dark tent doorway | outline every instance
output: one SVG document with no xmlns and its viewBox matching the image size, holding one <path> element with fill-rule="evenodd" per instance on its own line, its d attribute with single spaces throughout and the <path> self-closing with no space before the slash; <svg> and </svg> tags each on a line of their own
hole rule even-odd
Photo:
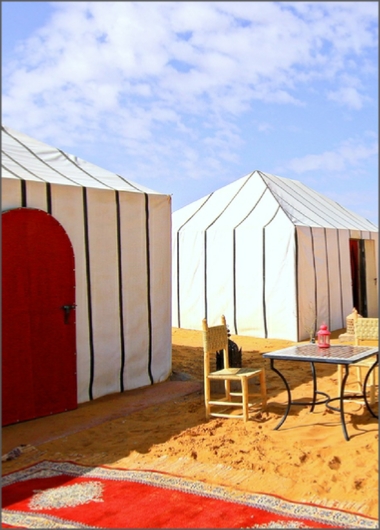
<svg viewBox="0 0 380 530">
<path fill-rule="evenodd" d="M 364 240 L 356 239 L 350 239 L 350 253 L 351 269 L 352 281 L 353 303 L 354 306 L 362 317 L 368 317 L 368 315 L 366 284 L 366 268 L 365 249 Z"/>
</svg>

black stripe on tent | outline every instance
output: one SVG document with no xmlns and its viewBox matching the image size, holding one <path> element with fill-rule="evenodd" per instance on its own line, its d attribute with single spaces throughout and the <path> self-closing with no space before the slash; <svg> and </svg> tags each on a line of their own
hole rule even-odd
<svg viewBox="0 0 380 530">
<path fill-rule="evenodd" d="M 207 320 L 208 315 L 207 310 L 207 230 L 205 230 L 204 234 L 204 246 L 203 250 L 204 256 L 204 293 L 205 313 L 205 319 Z"/>
<path fill-rule="evenodd" d="M 282 208 L 282 204 L 281 206 L 277 196 L 267 183 L 266 179 L 270 180 L 273 184 L 273 181 L 277 186 L 277 180 L 274 182 L 270 175 L 262 172 L 258 171 L 259 176 L 260 176 L 268 190 L 270 192 L 277 204 L 279 204 L 282 209 L 284 213 L 292 223 L 293 225 L 294 223 L 295 225 L 294 220 L 286 210 Z M 297 211 L 297 212 L 301 213 L 301 212 L 292 206 L 291 206 L 293 210 Z M 281 199 L 284 203 L 289 204 L 288 202 L 282 199 Z M 300 219 L 296 219 L 297 222 Z"/>
<path fill-rule="evenodd" d="M 263 313 L 264 335 L 266 339 L 267 337 L 267 325 L 266 306 L 265 273 L 266 260 L 265 259 L 265 225 L 263 228 L 262 252 L 262 275 L 263 275 L 262 279 L 263 283 L 262 292 Z"/>
<path fill-rule="evenodd" d="M 207 293 L 207 230 L 205 230 L 204 233 L 204 312 L 206 320 L 207 320 L 208 316 Z"/>
<path fill-rule="evenodd" d="M 208 315 L 207 306 L 207 230 L 216 223 L 216 222 L 223 214 L 228 208 L 242 190 L 252 176 L 254 172 L 252 172 L 235 194 L 222 210 L 210 224 L 205 228 L 204 237 L 204 293 L 205 315 L 206 320 Z"/>
<path fill-rule="evenodd" d="M 234 228 L 233 231 L 233 301 L 234 323 L 234 330 L 236 336 L 238 334 L 237 321 L 237 303 L 236 282 L 236 228 Z"/>
<path fill-rule="evenodd" d="M 338 257 L 338 264 L 340 284 L 340 297 L 341 313 L 341 317 L 342 327 L 345 327 L 344 323 L 343 304 L 343 287 L 342 280 L 343 282 L 342 276 L 341 261 L 341 257 L 340 236 L 340 231 L 338 228 L 336 231 L 337 237 Z"/>
<path fill-rule="evenodd" d="M 212 196 L 214 192 L 211 193 L 196 211 L 181 225 L 177 231 L 176 240 L 177 238 L 177 283 L 176 287 L 177 291 L 177 309 L 178 327 L 181 328 L 180 305 L 180 248 L 179 241 L 180 243 L 179 234 L 181 229 L 199 212 Z"/>
<path fill-rule="evenodd" d="M 233 293 L 234 315 L 234 328 L 235 335 L 238 335 L 237 316 L 237 298 L 236 277 L 236 265 L 237 261 L 236 248 L 236 230 L 242 223 L 246 221 L 248 217 L 252 214 L 262 199 L 264 195 L 269 189 L 265 183 L 265 188 L 263 192 L 251 209 L 243 219 L 234 227 L 233 232 Z"/>
<path fill-rule="evenodd" d="M 263 253 L 262 257 L 263 263 L 263 294 L 262 292 L 263 298 L 263 318 L 265 338 L 268 338 L 267 320 L 266 303 L 266 286 L 265 282 L 266 278 L 266 274 L 265 270 L 266 264 L 266 248 L 265 230 L 269 225 L 275 218 L 280 209 L 280 205 L 279 204 L 272 218 L 263 226 Z"/>
<path fill-rule="evenodd" d="M 338 207 L 352 219 L 356 223 L 360 222 L 361 223 L 362 223 L 364 219 L 367 223 L 368 222 L 376 232 L 379 228 L 366 218 L 362 217 L 347 209 L 340 204 L 336 202 L 334 204 Z"/>
<path fill-rule="evenodd" d="M 59 152 L 71 163 L 78 169 L 87 175 L 94 180 L 98 182 L 104 186 L 110 189 L 114 189 L 113 187 L 105 183 L 91 174 L 85 170 L 80 166 L 73 160 L 63 151 L 60 149 L 55 149 Z"/>
<path fill-rule="evenodd" d="M 46 183 L 46 196 L 47 208 L 47 212 L 50 214 L 52 214 L 52 198 L 51 189 L 51 185 L 50 183 Z"/>
<path fill-rule="evenodd" d="M 27 192 L 26 181 L 23 179 L 21 179 L 21 206 L 23 207 L 27 207 Z"/>
<path fill-rule="evenodd" d="M 300 187 L 309 195 L 311 195 L 311 201 L 306 201 L 310 204 L 314 205 L 317 209 L 317 214 L 322 212 L 318 207 L 320 203 L 325 209 L 328 204 L 329 210 L 323 212 L 328 216 L 327 220 L 325 216 L 320 215 L 323 219 L 331 224 L 335 227 L 336 223 L 340 222 L 348 228 L 349 228 L 349 221 L 346 216 L 340 215 L 340 212 L 335 208 L 337 204 L 331 199 L 322 196 L 317 192 L 309 188 L 301 183 L 297 183 L 298 187 Z M 329 202 L 325 202 L 327 198 Z M 334 205 L 334 209 L 330 208 Z M 348 210 L 345 212 L 348 214 Z"/>
<path fill-rule="evenodd" d="M 133 183 L 130 181 L 129 181 L 120 175 L 118 174 L 114 174 L 118 177 L 123 181 L 128 184 L 128 185 L 136 190 L 136 191 L 143 192 L 143 190 L 139 188 Z M 127 191 L 129 190 L 124 190 Z"/>
<path fill-rule="evenodd" d="M 180 243 L 179 232 L 178 230 L 176 235 L 177 245 L 176 251 L 177 257 L 176 255 L 177 262 L 176 266 L 177 272 L 177 280 L 176 284 L 177 298 L 177 315 L 178 325 L 179 329 L 181 326 L 181 322 L 180 301 L 180 248 L 179 250 Z"/>
<path fill-rule="evenodd" d="M 16 141 L 31 154 L 51 170 L 55 172 L 64 178 L 75 184 L 79 184 L 77 182 L 70 178 L 66 175 L 63 174 L 53 167 L 51 166 L 45 161 L 41 158 L 35 153 L 27 146 L 17 138 L 12 135 L 2 127 L 5 133 Z"/>
<path fill-rule="evenodd" d="M 3 163 L 1 165 L 2 168 L 13 175 L 18 179 L 21 180 L 21 177 L 15 173 L 15 172 L 11 170 Z"/>
<path fill-rule="evenodd" d="M 66 175 L 62 174 L 58 170 L 51 166 L 38 156 L 33 151 L 17 138 L 11 134 L 2 126 L 2 130 L 9 136 L 15 140 L 34 156 L 52 170 L 54 171 L 68 180 L 78 185 L 83 185 L 72 179 Z M 115 189 L 115 188 L 107 184 L 93 175 L 89 173 L 81 167 L 74 161 L 63 151 L 59 149 L 52 147 L 52 148 L 59 152 L 70 162 L 77 168 L 86 174 L 106 187 L 110 189 Z M 8 153 L 3 153 L 8 157 L 15 163 L 21 167 L 35 177 L 42 181 L 46 180 L 38 176 L 22 165 L 16 160 L 11 157 Z M 113 174 L 125 182 L 131 187 L 138 191 L 143 191 L 134 184 L 117 174 Z M 9 170 L 10 173 L 15 174 L 15 173 Z"/>
<path fill-rule="evenodd" d="M 313 262 L 314 284 L 314 313 L 316 318 L 318 318 L 318 300 L 317 291 L 318 293 L 317 284 L 317 280 L 316 263 L 315 252 L 314 241 L 314 237 L 312 227 L 309 227 L 311 236 L 311 242 L 312 258 Z"/>
<path fill-rule="evenodd" d="M 215 193 L 213 192 L 207 196 L 206 199 L 201 205 L 186 221 L 179 227 L 178 232 L 187 224 L 188 224 L 190 220 L 192 220 L 195 216 L 205 205 L 212 196 Z"/>
<path fill-rule="evenodd" d="M 152 371 L 151 367 L 152 363 L 152 323 L 151 300 L 151 278 L 150 255 L 150 242 L 149 219 L 149 197 L 147 193 L 144 193 L 145 199 L 145 207 L 146 229 L 146 252 L 147 280 L 147 295 L 148 317 L 148 371 L 151 384 L 154 384 L 154 380 L 152 375 Z"/>
<path fill-rule="evenodd" d="M 268 176 L 260 171 L 258 171 L 258 173 L 267 189 L 274 199 L 277 204 L 279 204 L 283 212 L 288 218 L 293 225 L 294 225 L 294 220 L 286 210 L 282 208 L 276 195 L 265 180 L 264 175 Z M 292 206 L 292 209 L 298 211 L 295 207 L 294 209 Z M 268 178 L 268 180 L 272 180 L 270 179 Z M 285 202 L 287 201 L 282 201 Z"/>
<path fill-rule="evenodd" d="M 297 326 L 297 341 L 301 341 L 300 337 L 299 320 L 300 316 L 299 305 L 299 273 L 298 275 L 299 269 L 299 256 L 298 239 L 298 235 L 297 228 L 295 225 L 294 229 L 295 245 L 295 275 L 296 297 L 296 310 L 297 320 L 296 318 Z"/>
<path fill-rule="evenodd" d="M 253 171 L 249 176 L 243 183 L 236 193 L 226 205 L 223 209 L 216 217 L 207 227 L 206 230 L 208 230 L 211 226 L 215 224 L 218 219 L 223 215 L 231 204 L 236 198 L 247 184 L 250 179 L 254 173 Z"/>
<path fill-rule="evenodd" d="M 92 308 L 91 285 L 90 251 L 89 246 L 89 226 L 88 211 L 87 192 L 87 188 L 83 187 L 82 189 L 83 201 L 84 225 L 84 236 L 85 256 L 87 291 L 87 305 L 88 313 L 89 335 L 90 359 L 90 370 L 89 393 L 89 399 L 93 401 L 94 368 L 95 359 L 94 354 L 93 322 L 92 315 Z"/>
<path fill-rule="evenodd" d="M 124 380 L 125 358 L 125 348 L 124 325 L 123 295 L 123 280 L 122 267 L 121 244 L 121 229 L 120 206 L 120 200 L 119 191 L 116 190 L 115 193 L 116 206 L 117 234 L 117 252 L 118 270 L 119 292 L 119 313 L 120 333 L 121 355 L 120 378 L 120 391 L 123 392 L 124 390 Z"/>
<path fill-rule="evenodd" d="M 333 205 L 334 209 L 329 211 L 332 219 L 334 214 L 338 221 L 343 219 L 343 223 L 348 224 L 347 228 L 351 229 L 349 223 L 353 222 L 355 224 L 363 225 L 363 221 L 365 221 L 372 225 L 377 231 L 377 227 L 372 223 L 363 217 L 358 215 L 344 207 L 337 202 L 330 199 L 326 197 L 329 201 L 328 203 L 330 207 Z M 316 191 L 311 189 L 299 182 L 297 182 L 298 186 L 302 187 L 309 195 L 314 191 L 318 199 L 318 203 L 325 204 L 324 198 Z M 317 204 L 313 194 L 313 201 Z"/>
<path fill-rule="evenodd" d="M 23 207 L 27 207 L 27 181 L 6 168 L 2 165 L 5 169 L 16 176 L 20 181 L 21 187 L 21 206 Z M 50 214 L 52 213 L 51 200 L 51 188 L 50 183 L 45 183 L 46 185 L 46 197 L 47 209 L 46 211 Z"/>
<path fill-rule="evenodd" d="M 336 219 L 343 224 L 345 224 L 348 229 L 350 228 L 350 222 L 363 223 L 364 218 L 361 218 L 349 210 L 345 208 L 335 201 L 327 198 L 329 207 L 334 206 L 334 209 L 329 209 L 328 214 L 332 221 L 326 221 L 332 223 L 335 228 L 335 223 L 334 219 Z M 308 195 L 312 195 L 312 202 L 308 201 L 309 204 L 313 204 L 316 207 L 318 203 L 325 206 L 325 201 L 323 197 L 319 193 L 314 190 L 312 190 L 298 181 L 296 181 L 298 187 L 305 191 Z M 284 184 L 293 190 L 295 188 L 291 188 L 289 184 Z M 278 187 L 282 187 L 280 183 Z M 322 215 L 321 217 L 326 220 Z M 295 190 L 296 194 L 298 192 Z"/>
<path fill-rule="evenodd" d="M 281 196 L 281 203 L 287 204 L 291 209 L 299 214 L 313 223 L 316 223 L 316 221 L 312 219 L 304 213 L 302 212 L 293 205 L 292 205 Z M 289 191 L 288 187 L 281 186 L 281 183 L 276 180 L 275 185 L 287 192 L 291 196 L 295 199 L 301 204 L 306 206 L 304 202 L 298 199 Z M 303 219 L 302 221 L 298 218 L 292 219 L 290 215 L 284 210 L 287 215 L 294 225 L 295 220 L 303 224 L 304 223 Z M 321 218 L 328 223 L 331 224 L 331 222 L 323 217 L 319 212 L 317 217 Z M 278 203 L 279 200 L 273 190 L 271 190 Z M 274 182 L 268 175 L 266 175 L 269 181 Z M 315 212 L 310 207 L 309 208 L 314 214 Z M 308 201 L 310 205 L 313 204 Z M 319 222 L 319 226 L 323 226 L 320 224 Z"/>
<path fill-rule="evenodd" d="M 57 149 L 62 155 L 78 169 L 93 179 L 110 189 L 116 189 L 112 186 L 111 186 L 98 178 L 97 178 L 92 174 L 88 172 L 84 169 L 67 155 L 63 150 Z M 134 184 L 117 174 L 113 174 L 129 185 L 131 187 L 137 191 L 141 192 L 143 191 Z"/>
<path fill-rule="evenodd" d="M 270 192 L 270 191 L 267 185 L 266 186 L 266 187 L 261 195 L 257 201 L 251 209 L 243 219 L 236 225 L 234 229 L 238 228 L 241 224 L 247 220 L 249 216 L 253 213 L 259 203 L 262 199 L 264 195 L 267 191 Z"/>
<path fill-rule="evenodd" d="M 309 194 L 313 193 L 312 200 L 306 199 L 304 195 L 300 194 L 297 190 L 293 188 L 287 183 L 281 180 L 277 179 L 274 181 L 270 174 L 265 174 L 266 178 L 283 190 L 300 203 L 304 205 L 308 209 L 326 222 L 335 226 L 334 215 L 330 215 L 334 212 L 327 212 L 328 217 L 326 218 L 318 207 L 316 202 L 316 198 L 320 204 L 326 205 L 322 201 L 317 192 L 305 186 L 301 189 Z M 283 198 L 280 200 L 289 205 L 293 209 L 300 213 L 311 221 L 311 218 L 302 213 L 297 209 L 292 206 Z M 347 224 L 347 220 L 339 215 L 335 215 L 340 221 Z M 298 188 L 300 183 L 296 181 Z"/>
<path fill-rule="evenodd" d="M 7 156 L 7 157 L 20 167 L 25 171 L 27 172 L 37 179 L 42 182 L 45 182 L 45 180 L 31 171 L 27 168 L 21 164 L 7 153 L 2 150 L 3 155 Z M 22 178 L 13 171 L 9 170 L 2 162 L 2 167 L 4 167 L 8 171 L 19 178 Z"/>
<path fill-rule="evenodd" d="M 330 286 L 329 265 L 328 249 L 327 242 L 327 232 L 325 227 L 324 230 L 325 249 L 326 261 L 326 266 L 327 286 L 328 310 L 328 317 L 329 321 L 328 326 L 330 330 L 331 328 L 331 307 L 330 290 Z"/>
</svg>

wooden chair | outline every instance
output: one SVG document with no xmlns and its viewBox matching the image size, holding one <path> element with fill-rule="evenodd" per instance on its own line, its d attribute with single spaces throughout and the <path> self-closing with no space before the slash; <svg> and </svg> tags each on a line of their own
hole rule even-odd
<svg viewBox="0 0 380 530">
<path fill-rule="evenodd" d="M 354 325 L 355 345 L 359 345 L 364 341 L 376 341 L 378 344 L 378 332 L 379 318 L 357 318 Z M 354 365 L 356 373 L 355 383 L 359 392 L 363 392 L 363 379 L 364 381 L 362 370 L 363 368 L 367 370 L 372 366 L 375 361 L 375 357 L 372 356 L 359 362 Z M 369 401 L 371 405 L 375 403 L 376 399 L 376 370 L 373 370 L 370 376 L 368 385 L 370 394 Z M 342 365 L 338 365 L 338 383 L 340 388 L 343 376 L 343 369 Z"/>
<path fill-rule="evenodd" d="M 202 325 L 203 333 L 204 363 L 204 387 L 206 416 L 207 420 L 210 416 L 230 418 L 238 418 L 248 421 L 249 417 L 249 409 L 255 403 L 250 403 L 249 400 L 252 396 L 260 394 L 249 393 L 249 380 L 258 375 L 260 381 L 261 399 L 262 409 L 265 409 L 267 398 L 266 391 L 265 372 L 264 368 L 253 369 L 249 368 L 230 368 L 228 354 L 228 330 L 224 314 L 221 318 L 221 325 L 209 327 L 206 319 L 203 319 Z M 211 380 L 215 380 L 224 382 L 224 394 L 222 398 L 217 399 L 215 398 L 211 399 Z M 211 371 L 211 355 L 216 355 L 216 351 L 223 350 L 224 368 L 216 371 Z M 241 387 L 241 392 L 231 390 L 231 384 L 234 380 L 240 382 Z M 226 412 L 234 408 L 241 409 L 233 413 Z M 222 407 L 219 412 L 215 412 L 214 407 Z"/>
</svg>

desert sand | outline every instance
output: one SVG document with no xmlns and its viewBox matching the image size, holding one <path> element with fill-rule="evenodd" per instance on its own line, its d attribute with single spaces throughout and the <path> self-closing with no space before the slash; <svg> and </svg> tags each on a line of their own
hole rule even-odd
<svg viewBox="0 0 380 530">
<path fill-rule="evenodd" d="M 347 403 L 345 407 L 349 441 L 345 441 L 338 413 L 319 405 L 312 414 L 307 406 L 294 406 L 280 430 L 273 430 L 283 414 L 286 394 L 282 381 L 270 368 L 268 360 L 262 358 L 263 353 L 291 345 L 289 341 L 259 339 L 232 335 L 231 339 L 242 349 L 242 366 L 265 366 L 268 401 L 266 410 L 253 415 L 247 423 L 237 419 L 205 418 L 203 395 L 203 356 L 201 332 L 173 328 L 172 373 L 169 381 L 154 386 L 166 393 L 163 399 L 140 405 L 130 410 L 125 408 L 139 392 L 132 391 L 105 397 L 80 405 L 77 410 L 9 426 L 2 428 L 2 455 L 21 445 L 21 455 L 2 463 L 2 473 L 5 474 L 42 460 L 66 460 L 91 465 L 103 465 L 121 468 L 158 470 L 250 492 L 272 493 L 288 499 L 344 508 L 373 517 L 378 517 L 378 423 L 359 402 Z M 276 363 L 290 381 L 293 399 L 310 399 L 312 382 L 308 363 Z M 317 368 L 318 388 L 332 396 L 338 395 L 336 367 L 319 364 Z M 168 399 L 168 389 L 182 386 L 186 390 Z M 339 330 L 332 335 L 332 343 L 338 343 Z M 349 385 L 353 388 L 350 374 Z"/>
</svg>

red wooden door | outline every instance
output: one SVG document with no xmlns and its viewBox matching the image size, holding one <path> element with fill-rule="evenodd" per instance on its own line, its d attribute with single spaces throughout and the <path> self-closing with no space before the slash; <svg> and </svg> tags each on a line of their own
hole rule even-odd
<svg viewBox="0 0 380 530">
<path fill-rule="evenodd" d="M 2 213 L 2 424 L 5 425 L 77 408 L 76 346 L 75 309 L 65 311 L 62 306 L 75 306 L 75 268 L 73 248 L 65 230 L 55 218 L 42 210 L 27 208 L 19 208 Z"/>
</svg>

